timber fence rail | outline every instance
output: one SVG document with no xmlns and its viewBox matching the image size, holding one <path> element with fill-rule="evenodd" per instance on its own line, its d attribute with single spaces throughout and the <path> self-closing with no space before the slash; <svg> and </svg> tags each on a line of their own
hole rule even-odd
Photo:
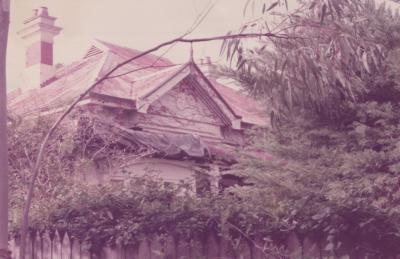
<svg viewBox="0 0 400 259">
<path fill-rule="evenodd" d="M 67 233 L 61 234 L 57 231 L 51 235 L 47 232 L 43 233 L 36 232 L 28 236 L 26 259 L 266 259 L 284 258 L 303 259 L 309 259 L 336 258 L 345 259 L 354 258 L 342 253 L 341 257 L 324 250 L 324 244 L 307 238 L 300 240 L 297 235 L 291 234 L 285 243 L 281 247 L 283 251 L 277 251 L 270 246 L 268 239 L 261 238 L 254 240 L 247 240 L 242 238 L 240 243 L 234 248 L 231 243 L 212 234 L 200 240 L 188 240 L 177 239 L 170 236 L 141 241 L 136 246 L 105 246 L 95 253 L 88 252 L 88 246 L 75 239 L 71 238 Z M 19 259 L 20 240 L 17 238 L 12 238 L 9 243 L 13 259 Z M 286 256 L 277 256 L 277 252 L 282 255 L 285 249 Z"/>
</svg>

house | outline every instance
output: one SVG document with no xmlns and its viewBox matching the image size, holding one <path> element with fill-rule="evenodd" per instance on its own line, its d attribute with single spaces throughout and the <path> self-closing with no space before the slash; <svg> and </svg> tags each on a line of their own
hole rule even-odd
<svg viewBox="0 0 400 259">
<path fill-rule="evenodd" d="M 263 109 L 254 101 L 240 94 L 233 89 L 220 83 L 206 72 L 210 62 L 197 62 L 190 60 L 184 64 L 175 64 L 164 58 L 150 54 L 137 59 L 118 70 L 106 80 L 96 87 L 79 103 L 79 107 L 104 119 L 112 129 L 117 131 L 126 142 L 135 142 L 152 148 L 163 155 L 145 157 L 136 161 L 130 165 L 130 171 L 137 175 L 147 174 L 149 168 L 167 182 L 177 182 L 184 179 L 196 179 L 195 175 L 201 174 L 206 175 L 211 188 L 217 187 L 224 175 L 224 171 L 233 163 L 235 149 L 244 144 L 244 130 L 255 125 L 266 126 Z M 62 31 L 55 24 L 56 18 L 49 15 L 46 6 L 33 11 L 33 16 L 24 22 L 24 28 L 18 33 L 26 43 L 26 66 L 23 78 L 23 85 L 18 89 L 8 94 L 8 109 L 14 113 L 25 117 L 56 113 L 61 111 L 70 103 L 77 98 L 98 79 L 119 63 L 139 54 L 140 51 L 95 39 L 83 57 L 68 65 L 56 66 L 53 60 L 53 38 Z M 85 179 L 92 182 L 123 181 L 126 176 L 116 169 L 108 170 L 94 166 L 86 169 Z"/>
</svg>

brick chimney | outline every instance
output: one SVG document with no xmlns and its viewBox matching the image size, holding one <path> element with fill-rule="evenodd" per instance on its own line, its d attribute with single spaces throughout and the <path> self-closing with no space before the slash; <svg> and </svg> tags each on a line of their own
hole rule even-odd
<svg viewBox="0 0 400 259">
<path fill-rule="evenodd" d="M 61 31 L 60 27 L 55 26 L 55 22 L 56 18 L 49 15 L 47 7 L 41 7 L 38 9 L 34 9 L 32 17 L 24 21 L 24 26 L 18 33 L 25 43 L 26 49 L 26 53 L 25 70 L 23 74 L 23 89 L 27 89 L 40 88 L 42 83 L 43 83 L 54 75 L 55 69 L 53 65 L 53 43 L 54 38 Z"/>
</svg>

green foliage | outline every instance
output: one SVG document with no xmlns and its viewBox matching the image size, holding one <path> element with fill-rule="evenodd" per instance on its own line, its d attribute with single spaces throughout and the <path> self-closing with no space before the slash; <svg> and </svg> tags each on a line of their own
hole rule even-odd
<svg viewBox="0 0 400 259">
<path fill-rule="evenodd" d="M 368 255 L 374 258 L 388 258 L 399 253 L 400 231 L 400 184 L 399 166 L 400 120 L 400 67 L 398 62 L 400 50 L 400 19 L 398 14 L 372 1 L 329 1 L 300 1 L 300 8 L 292 14 L 281 15 L 280 23 L 273 28 L 268 19 L 261 18 L 252 26 L 244 26 L 245 31 L 251 29 L 279 31 L 284 40 L 262 40 L 249 46 L 244 41 L 234 40 L 225 44 L 230 59 L 238 61 L 233 67 L 219 69 L 218 73 L 235 78 L 243 84 L 250 94 L 265 102 L 271 111 L 271 129 L 254 131 L 248 150 L 235 168 L 238 175 L 245 176 L 264 197 L 271 210 L 279 211 L 282 218 L 295 232 L 327 239 L 327 249 L 334 252 L 344 248 L 353 251 L 353 256 Z M 248 153 L 268 154 L 273 159 L 261 161 Z"/>
<path fill-rule="evenodd" d="M 286 224 L 280 225 L 279 215 L 273 215 L 254 194 L 252 189 L 240 191 L 241 195 L 236 194 L 235 190 L 229 193 L 218 195 L 206 195 L 200 198 L 195 196 L 187 184 L 183 183 L 179 185 L 166 187 L 160 179 L 152 179 L 134 178 L 129 184 L 109 186 L 74 186 L 70 193 L 61 200 L 51 202 L 52 210 L 43 212 L 32 219 L 31 228 L 50 232 L 55 230 L 66 231 L 79 240 L 85 242 L 93 252 L 99 251 L 105 245 L 134 245 L 143 240 L 170 235 L 187 240 L 205 238 L 206 234 L 213 233 L 230 241 L 234 249 L 239 249 L 238 244 L 250 238 L 269 236 L 273 234 L 276 239 L 285 236 L 284 229 Z M 18 230 L 17 226 L 14 231 Z"/>
<path fill-rule="evenodd" d="M 254 133 L 254 144 L 249 147 L 249 151 L 256 149 L 272 154 L 274 158 L 268 161 L 261 161 L 249 155 L 243 155 L 241 162 L 235 166 L 237 174 L 246 176 L 262 203 L 268 210 L 280 215 L 280 219 L 288 223 L 287 227 L 297 233 L 324 239 L 331 243 L 334 251 L 350 245 L 351 251 L 370 254 L 377 258 L 387 258 L 400 252 L 397 244 L 400 240 L 400 194 L 399 155 L 400 131 L 398 126 L 400 110 L 399 106 L 371 102 L 353 107 L 358 111 L 353 123 L 339 129 L 299 118 L 295 123 L 283 125 L 280 129 L 280 134 L 271 131 L 264 133 L 265 137 L 261 138 L 259 132 Z"/>
<path fill-rule="evenodd" d="M 84 126 L 80 136 L 69 137 L 65 130 L 56 138 L 43 171 L 54 185 L 45 189 L 34 210 L 32 228 L 47 230 L 61 229 L 88 243 L 94 251 L 105 244 L 133 244 L 152 235 L 171 234 L 187 238 L 198 237 L 212 230 L 237 244 L 237 240 L 244 237 L 271 236 L 278 240 L 290 231 L 327 240 L 326 249 L 335 252 L 345 247 L 356 255 L 367 254 L 374 258 L 387 258 L 400 252 L 400 187 L 400 128 L 400 84 L 399 67 L 400 17 L 372 1 L 321 0 L 317 1 L 300 1 L 300 9 L 289 15 L 278 14 L 282 19 L 272 29 L 269 20 L 262 19 L 239 30 L 276 31 L 283 39 L 261 40 L 250 47 L 243 41 L 236 39 L 225 43 L 225 50 L 234 67 L 221 69 L 222 74 L 235 78 L 243 84 L 250 94 L 266 102 L 271 110 L 272 130 L 260 129 L 250 133 L 249 146 L 234 169 L 237 175 L 244 176 L 252 186 L 233 188 L 221 195 L 195 198 L 185 186 L 166 188 L 159 181 L 137 179 L 125 187 L 117 186 L 89 187 L 69 183 L 71 154 L 73 161 L 109 159 L 115 163 L 124 162 L 116 158 L 128 150 L 121 150 L 112 138 L 104 137 L 93 142 L 93 124 L 89 121 L 90 128 Z M 26 131 L 32 127 L 12 131 L 11 157 L 13 193 L 13 205 L 23 200 L 26 181 L 24 174 L 29 166 L 29 157 L 33 157 L 47 124 L 39 123 L 32 128 L 40 130 Z M 286 5 L 284 1 L 262 2 L 262 16 L 269 16 L 280 5 Z M 259 160 L 270 153 L 270 159 Z M 49 208 L 39 210 L 44 203 Z"/>
<path fill-rule="evenodd" d="M 231 189 L 229 193 L 214 195 L 207 194 L 197 197 L 186 182 L 176 186 L 165 185 L 158 179 L 133 178 L 130 183 L 122 183 L 99 186 L 79 181 L 81 175 L 85 174 L 85 164 L 90 163 L 104 164 L 121 167 L 125 162 L 131 162 L 137 151 L 141 157 L 143 149 L 136 150 L 126 149 L 118 143 L 118 137 L 103 130 L 104 128 L 94 118 L 78 112 L 53 135 L 42 166 L 30 216 L 30 226 L 31 230 L 51 231 L 67 231 L 74 237 L 88 245 L 94 253 L 107 244 L 136 245 L 140 240 L 171 235 L 188 240 L 202 238 L 208 233 L 212 232 L 230 241 L 234 249 L 239 249 L 240 241 L 273 235 L 277 239 L 285 236 L 289 229 L 287 223 L 280 220 L 281 215 L 273 211 L 267 204 L 267 200 L 260 199 L 255 189 Z M 22 121 L 16 121 L 9 125 L 11 182 L 12 227 L 14 235 L 18 235 L 22 206 L 31 174 L 30 169 L 31 161 L 37 153 L 40 142 L 50 125 L 51 117 Z M 279 254 L 283 253 L 270 243 L 269 249 Z"/>
<path fill-rule="evenodd" d="M 86 173 L 87 164 L 99 167 L 106 165 L 110 167 L 117 165 L 122 168 L 126 162 L 133 160 L 138 153 L 143 157 L 144 148 L 129 148 L 121 146 L 115 133 L 106 130 L 101 125 L 96 117 L 91 114 L 79 110 L 66 120 L 53 135 L 45 150 L 44 157 L 35 187 L 31 216 L 35 217 L 53 209 L 53 203 L 64 200 L 65 196 L 71 195 L 71 191 L 78 181 L 83 178 Z M 23 206 L 32 174 L 32 168 L 43 139 L 49 129 L 54 118 L 50 116 L 22 120 L 18 118 L 12 119 L 8 127 L 10 186 L 10 198 L 11 218 L 12 224 L 20 224 Z"/>
<path fill-rule="evenodd" d="M 261 39 L 256 43 L 249 44 L 241 39 L 229 40 L 222 46 L 233 68 L 222 68 L 223 74 L 233 77 L 243 84 L 252 96 L 263 100 L 267 100 L 271 110 L 271 118 L 275 123 L 277 119 L 291 120 L 299 114 L 335 123 L 341 121 L 347 113 L 349 104 L 358 103 L 379 90 L 378 86 L 388 88 L 393 82 L 389 60 L 397 55 L 400 39 L 400 17 L 398 12 L 394 13 L 383 5 L 377 7 L 373 0 L 351 1 L 339 0 L 318 1 L 300 1 L 298 9 L 290 13 L 273 13 L 269 12 L 250 24 L 245 24 L 239 31 L 270 32 L 275 33 L 281 39 L 271 38 Z M 271 22 L 271 15 L 279 22 Z M 271 1 L 260 1 L 268 3 Z"/>
<path fill-rule="evenodd" d="M 22 214 L 22 210 L 32 172 L 31 168 L 34 163 L 41 142 L 49 128 L 49 122 L 50 118 L 39 118 L 23 121 L 16 119 L 12 121 L 8 128 L 9 158 L 10 188 L 10 197 L 11 219 L 14 223 L 20 220 Z M 73 174 L 73 166 L 72 133 L 64 128 L 57 132 L 47 150 L 42 168 L 37 182 L 35 194 L 35 201 L 56 199 L 61 197 L 66 194 L 71 183 L 70 180 Z M 34 211 L 50 209 L 46 203 L 40 204 L 34 202 L 33 206 Z"/>
</svg>

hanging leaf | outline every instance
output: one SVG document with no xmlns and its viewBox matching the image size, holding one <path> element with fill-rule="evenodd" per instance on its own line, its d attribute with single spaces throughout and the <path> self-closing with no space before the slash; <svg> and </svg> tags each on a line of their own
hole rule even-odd
<svg viewBox="0 0 400 259">
<path fill-rule="evenodd" d="M 245 65 L 246 61 L 245 59 L 241 58 L 239 62 L 238 60 L 237 70 L 239 70 Z"/>
<path fill-rule="evenodd" d="M 346 88 L 346 85 L 347 87 L 346 81 L 343 76 L 339 71 L 335 70 L 336 79 L 339 81 L 342 86 L 342 87 Z"/>
<path fill-rule="evenodd" d="M 322 8 L 321 17 L 320 24 L 322 25 L 323 24 L 326 13 L 327 6 L 325 5 L 327 4 L 323 4 Z"/>
<path fill-rule="evenodd" d="M 218 55 L 222 55 L 226 49 L 227 45 L 229 41 L 229 40 L 226 39 L 222 41 L 221 49 L 220 50 L 220 54 Z M 230 30 L 227 34 L 228 37 L 231 33 L 231 32 Z"/>
<path fill-rule="evenodd" d="M 234 40 L 234 47 L 232 52 L 231 55 L 230 63 L 232 63 L 233 59 L 233 58 L 238 51 L 238 50 L 240 47 L 240 40 L 236 39 L 238 40 Z"/>
<path fill-rule="evenodd" d="M 286 59 L 283 64 L 282 67 L 280 74 L 279 83 L 282 83 L 283 75 L 284 75 L 288 60 Z"/>
<path fill-rule="evenodd" d="M 362 60 L 364 67 L 368 73 L 371 73 L 370 67 L 369 67 L 367 54 L 364 50 L 364 52 L 362 56 Z"/>
<path fill-rule="evenodd" d="M 246 25 L 242 26 L 242 27 L 239 31 L 239 33 L 243 33 L 246 29 L 246 28 L 249 26 Z"/>
<path fill-rule="evenodd" d="M 252 0 L 247 0 L 244 7 L 243 11 L 243 15 L 245 15 L 247 11 L 248 5 L 249 7 L 250 2 L 252 2 Z"/>
<path fill-rule="evenodd" d="M 340 6 L 338 2 L 336 1 L 331 1 L 332 4 L 336 12 L 336 13 L 340 19 L 342 16 L 342 11 Z"/>
<path fill-rule="evenodd" d="M 378 58 L 373 51 L 372 53 L 371 51 L 371 55 L 373 62 L 374 60 L 374 63 L 376 70 L 380 70 L 380 63 Z"/>
<path fill-rule="evenodd" d="M 270 114 L 270 121 L 272 129 L 276 128 L 275 127 L 275 114 L 273 110 L 272 110 Z"/>
<path fill-rule="evenodd" d="M 384 55 L 389 55 L 388 44 L 400 38 L 394 32 L 397 22 L 391 24 L 394 17 L 382 10 L 378 12 L 362 1 L 338 0 L 309 0 L 299 9 L 287 14 L 277 13 L 287 1 L 281 0 L 262 1 L 258 6 L 260 11 L 269 15 L 257 19 L 257 26 L 252 28 L 254 21 L 246 25 L 253 32 L 260 28 L 264 32 L 269 31 L 278 33 L 286 38 L 254 39 L 254 44 L 245 41 L 241 48 L 247 48 L 246 55 L 240 56 L 235 44 L 230 44 L 229 56 L 235 55 L 234 62 L 239 69 L 238 78 L 256 95 L 274 96 L 275 117 L 280 117 L 283 110 L 290 113 L 285 106 L 293 107 L 294 112 L 299 106 L 314 116 L 314 112 L 319 113 L 330 120 L 334 117 L 338 118 L 342 112 L 336 105 L 342 100 L 352 102 L 363 98 L 363 94 L 369 90 L 373 85 L 366 81 L 368 73 L 380 72 L 380 77 L 384 73 L 386 64 Z M 269 16 L 276 12 L 278 18 L 283 20 L 282 24 L 269 23 Z M 284 68 L 284 60 L 289 60 Z M 283 90 L 285 99 L 281 99 Z"/>
<path fill-rule="evenodd" d="M 264 11 L 267 12 L 271 10 L 276 7 L 279 3 L 279 1 L 277 1 L 273 3 Z"/>
<path fill-rule="evenodd" d="M 292 111 L 293 109 L 293 94 L 292 83 L 291 85 L 290 81 L 288 81 L 288 93 L 289 97 L 288 95 L 289 110 Z"/>
</svg>

